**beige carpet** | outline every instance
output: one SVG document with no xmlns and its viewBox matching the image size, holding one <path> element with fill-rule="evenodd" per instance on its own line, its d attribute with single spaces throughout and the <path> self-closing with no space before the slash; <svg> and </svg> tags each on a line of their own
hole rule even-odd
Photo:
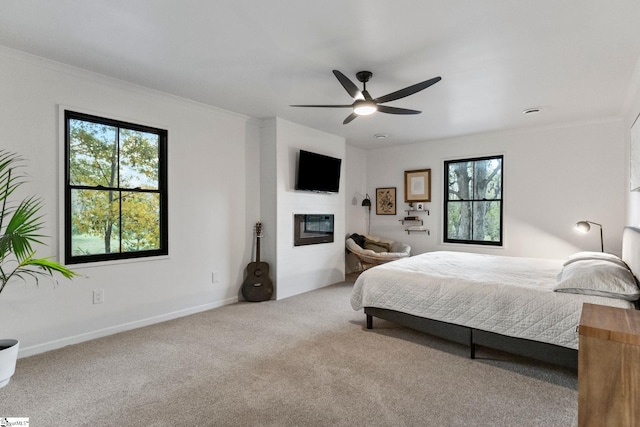
<svg viewBox="0 0 640 427">
<path fill-rule="evenodd" d="M 569 426 L 575 424 L 577 405 L 577 373 L 479 347 L 476 360 L 468 359 L 468 348 L 377 320 L 372 331 L 364 329 L 364 314 L 352 310 L 349 304 L 351 284 L 347 282 L 279 301 L 241 303 L 19 360 L 17 370 L 9 385 L 0 391 L 0 417 L 30 417 L 31 426 L 441 426 Z"/>
</svg>

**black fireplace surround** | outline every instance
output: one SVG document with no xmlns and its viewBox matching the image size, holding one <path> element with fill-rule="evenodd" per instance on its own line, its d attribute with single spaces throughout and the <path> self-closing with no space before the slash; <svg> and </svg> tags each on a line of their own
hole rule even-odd
<svg viewBox="0 0 640 427">
<path fill-rule="evenodd" d="M 316 244 L 329 243 L 334 241 L 334 214 L 294 214 L 294 246 L 299 246 Z"/>
</svg>

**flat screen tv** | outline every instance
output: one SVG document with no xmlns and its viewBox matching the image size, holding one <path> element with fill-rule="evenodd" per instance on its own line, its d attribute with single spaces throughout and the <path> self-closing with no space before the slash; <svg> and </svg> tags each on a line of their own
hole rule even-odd
<svg viewBox="0 0 640 427">
<path fill-rule="evenodd" d="M 300 149 L 298 161 L 296 185 L 296 190 L 332 193 L 337 193 L 339 189 L 341 163 L 341 159 L 315 153 Z"/>
</svg>

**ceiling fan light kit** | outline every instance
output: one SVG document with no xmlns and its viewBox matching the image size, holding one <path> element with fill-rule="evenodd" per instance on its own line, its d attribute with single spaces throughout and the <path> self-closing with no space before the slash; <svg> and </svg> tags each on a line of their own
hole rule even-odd
<svg viewBox="0 0 640 427">
<path fill-rule="evenodd" d="M 377 109 L 377 105 L 371 101 L 359 100 L 355 100 L 353 109 L 355 114 L 360 115 L 369 115 L 374 113 Z"/>
<path fill-rule="evenodd" d="M 361 71 L 356 74 L 357 79 L 364 84 L 362 91 L 347 77 L 338 70 L 333 70 L 333 73 L 344 88 L 354 100 L 353 104 L 343 105 L 289 105 L 293 107 L 339 108 L 352 108 L 353 112 L 344 119 L 343 124 L 347 124 L 360 115 L 370 115 L 377 111 L 389 114 L 403 115 L 420 114 L 421 111 L 382 105 L 381 104 L 400 99 L 414 94 L 436 83 L 442 79 L 439 76 L 388 94 L 378 98 L 372 98 L 366 88 L 366 84 L 372 76 L 371 71 Z"/>
</svg>

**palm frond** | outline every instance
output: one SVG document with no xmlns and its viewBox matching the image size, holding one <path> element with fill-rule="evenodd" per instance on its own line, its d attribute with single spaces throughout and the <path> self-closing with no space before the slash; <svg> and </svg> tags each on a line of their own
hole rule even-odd
<svg viewBox="0 0 640 427">
<path fill-rule="evenodd" d="M 43 217 L 40 213 L 42 206 L 41 200 L 34 197 L 29 197 L 14 205 L 8 199 L 24 181 L 25 175 L 18 170 L 24 160 L 18 155 L 0 149 L 0 294 L 11 279 L 20 278 L 26 281 L 27 278 L 33 278 L 38 284 L 38 278 L 44 276 L 53 277 L 54 273 L 58 273 L 68 279 L 79 275 L 66 267 L 48 258 L 34 258 L 35 253 L 31 245 L 44 243 L 39 239 L 46 237 L 39 233 L 43 226 Z"/>
<path fill-rule="evenodd" d="M 9 197 L 20 185 L 24 183 L 24 175 L 18 172 L 23 159 L 16 154 L 0 150 L 0 201 L 2 205 L 2 213 L 6 211 L 7 207 L 6 205 Z M 0 217 L 0 229 L 2 226 L 2 217 Z"/>
<path fill-rule="evenodd" d="M 37 232 L 43 227 L 42 217 L 39 213 L 41 206 L 40 200 L 33 198 L 29 198 L 22 201 L 10 217 L 3 234 L 0 238 L 0 261 L 4 259 L 8 253 L 14 252 L 19 261 L 25 259 L 32 251 L 32 244 L 36 243 L 43 244 L 40 238 L 45 237 Z"/>
<path fill-rule="evenodd" d="M 59 273 L 64 277 L 68 279 L 72 279 L 74 277 L 79 276 L 79 274 L 69 269 L 65 266 L 51 260 L 51 258 L 43 258 L 35 259 L 30 256 L 27 259 L 20 263 L 19 269 L 25 272 L 29 271 L 29 272 L 42 274 L 43 272 L 28 270 L 28 267 L 37 267 L 43 270 L 47 275 L 51 275 L 55 272 Z"/>
</svg>

